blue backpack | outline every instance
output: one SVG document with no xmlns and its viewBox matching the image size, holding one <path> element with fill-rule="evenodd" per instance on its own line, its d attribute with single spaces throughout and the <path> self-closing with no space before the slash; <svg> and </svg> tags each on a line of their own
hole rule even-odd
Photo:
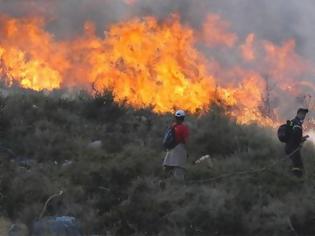
<svg viewBox="0 0 315 236">
<path fill-rule="evenodd" d="M 163 140 L 163 147 L 168 150 L 172 149 L 177 145 L 176 140 L 175 129 L 176 125 L 174 126 L 169 127 L 165 133 Z"/>
</svg>

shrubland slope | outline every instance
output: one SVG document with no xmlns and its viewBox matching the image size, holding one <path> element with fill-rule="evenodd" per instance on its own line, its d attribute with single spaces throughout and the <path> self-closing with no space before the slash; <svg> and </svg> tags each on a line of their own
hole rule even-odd
<svg viewBox="0 0 315 236">
<path fill-rule="evenodd" d="M 163 174 L 161 164 L 164 153 L 161 147 L 161 141 L 164 131 L 173 118 L 168 115 L 158 115 L 146 110 L 137 110 L 121 105 L 115 104 L 110 93 L 92 97 L 83 92 L 79 93 L 72 97 L 61 91 L 56 91 L 48 95 L 44 93 L 17 89 L 11 89 L 8 95 L 0 97 L 1 112 L 0 117 L 1 138 L 0 193 L 0 213 L 3 218 L 15 222 L 21 222 L 29 226 L 38 218 L 45 202 L 50 196 L 62 190 L 65 194 L 52 200 L 45 211 L 45 216 L 67 215 L 76 217 L 80 221 L 83 231 L 87 234 L 116 235 L 297 235 L 315 235 L 315 177 L 313 172 L 315 168 L 315 150 L 312 144 L 308 143 L 303 151 L 307 175 L 303 181 L 296 179 L 288 174 L 289 161 L 283 159 L 282 146 L 275 138 L 273 130 L 252 125 L 240 126 L 226 116 L 220 107 L 212 107 L 208 113 L 201 116 L 190 116 L 187 121 L 191 129 L 191 137 L 189 147 L 189 160 L 185 184 L 168 181 L 164 190 L 160 188 L 159 182 Z M 211 154 L 211 159 L 194 166 L 193 161 L 206 154 Z M 267 170 L 241 175 L 237 172 L 249 171 L 270 166 Z"/>
</svg>

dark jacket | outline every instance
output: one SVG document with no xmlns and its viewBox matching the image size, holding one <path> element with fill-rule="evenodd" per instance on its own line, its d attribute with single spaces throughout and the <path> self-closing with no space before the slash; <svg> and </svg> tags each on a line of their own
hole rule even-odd
<svg viewBox="0 0 315 236">
<path fill-rule="evenodd" d="M 293 151 L 298 148 L 303 141 L 303 122 L 296 117 L 296 118 L 291 121 L 291 125 L 293 126 L 291 135 L 289 140 L 286 145 L 286 151 L 289 152 Z"/>
</svg>

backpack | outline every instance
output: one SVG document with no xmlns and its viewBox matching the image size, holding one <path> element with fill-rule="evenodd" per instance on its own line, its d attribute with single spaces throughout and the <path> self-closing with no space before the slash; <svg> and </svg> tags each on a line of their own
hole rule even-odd
<svg viewBox="0 0 315 236">
<path fill-rule="evenodd" d="M 163 147 L 168 150 L 172 149 L 177 145 L 176 140 L 175 129 L 176 125 L 174 126 L 172 126 L 168 128 L 164 135 L 163 142 Z"/>
<path fill-rule="evenodd" d="M 284 143 L 288 143 L 288 142 L 290 139 L 292 132 L 293 126 L 291 121 L 287 121 L 287 123 L 286 124 L 282 124 L 278 129 L 277 133 L 278 137 L 279 140 Z"/>
</svg>

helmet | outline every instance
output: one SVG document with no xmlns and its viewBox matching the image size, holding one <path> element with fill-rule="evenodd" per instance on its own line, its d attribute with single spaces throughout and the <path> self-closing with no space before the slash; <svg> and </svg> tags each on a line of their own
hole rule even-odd
<svg viewBox="0 0 315 236">
<path fill-rule="evenodd" d="M 175 117 L 182 118 L 180 117 L 185 117 L 185 112 L 182 110 L 177 110 L 175 113 Z"/>
<path fill-rule="evenodd" d="M 304 108 L 299 108 L 297 112 L 298 113 L 305 113 L 305 114 L 309 112 L 309 110 Z"/>
</svg>

